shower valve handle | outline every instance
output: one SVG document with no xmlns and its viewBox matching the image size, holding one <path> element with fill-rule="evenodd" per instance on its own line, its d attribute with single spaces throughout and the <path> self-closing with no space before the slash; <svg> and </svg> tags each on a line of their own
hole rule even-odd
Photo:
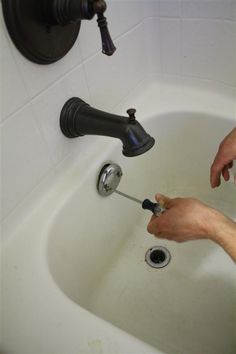
<svg viewBox="0 0 236 354">
<path fill-rule="evenodd" d="M 110 56 L 115 52 L 116 48 L 114 45 L 109 32 L 106 17 L 103 15 L 106 10 L 107 6 L 105 0 L 56 0 L 52 1 L 44 0 L 44 13 L 46 13 L 48 18 L 48 22 L 52 24 L 58 24 L 63 26 L 71 23 L 83 20 L 91 20 L 96 13 L 97 17 L 98 26 L 100 30 L 102 42 L 102 52 L 107 55 Z"/>
<path fill-rule="evenodd" d="M 108 24 L 106 18 L 103 14 L 105 12 L 106 8 L 106 4 L 104 0 L 94 0 L 93 7 L 95 14 L 97 14 L 97 21 L 101 36 L 102 44 L 102 52 L 107 55 L 110 56 L 115 52 L 116 48 L 111 38 L 108 28 Z"/>
</svg>

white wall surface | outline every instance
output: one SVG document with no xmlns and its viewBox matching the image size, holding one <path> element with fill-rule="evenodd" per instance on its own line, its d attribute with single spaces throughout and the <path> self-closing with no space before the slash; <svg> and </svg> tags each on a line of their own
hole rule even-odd
<svg viewBox="0 0 236 354">
<path fill-rule="evenodd" d="M 110 111 L 145 78 L 161 77 L 165 75 L 169 77 L 195 78 L 204 82 L 222 86 L 228 90 L 234 90 L 236 86 L 236 0 L 196 0 L 190 1 L 170 0 L 107 0 L 108 9 L 106 13 L 111 34 L 118 50 L 112 57 L 105 57 L 101 52 L 101 45 L 96 20 L 83 21 L 77 42 L 67 56 L 53 65 L 43 66 L 31 63 L 17 51 L 7 33 L 2 15 L 0 19 L 1 62 L 1 182 L 2 220 L 8 216 L 58 165 L 76 149 L 80 153 L 91 140 L 70 140 L 64 137 L 60 131 L 58 122 L 60 111 L 65 101 L 72 96 L 77 96 L 102 109 Z"/>
</svg>

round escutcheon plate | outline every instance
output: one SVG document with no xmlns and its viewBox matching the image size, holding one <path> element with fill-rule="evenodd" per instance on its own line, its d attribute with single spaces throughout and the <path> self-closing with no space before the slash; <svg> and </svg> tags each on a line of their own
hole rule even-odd
<svg viewBox="0 0 236 354">
<path fill-rule="evenodd" d="M 80 20 L 63 26 L 57 25 L 49 25 L 44 15 L 43 5 L 45 0 L 2 0 L 2 4 L 4 17 L 8 31 L 14 43 L 20 52 L 28 59 L 39 64 L 49 64 L 57 61 L 66 55 L 67 53 L 72 47 L 77 39 L 80 27 Z"/>
</svg>

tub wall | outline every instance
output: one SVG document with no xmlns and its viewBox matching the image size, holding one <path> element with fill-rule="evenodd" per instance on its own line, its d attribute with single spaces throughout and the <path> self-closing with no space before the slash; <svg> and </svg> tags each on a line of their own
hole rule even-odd
<svg viewBox="0 0 236 354">
<path fill-rule="evenodd" d="M 188 80 L 198 79 L 203 83 L 220 86 L 231 92 L 235 92 L 236 83 L 235 54 L 236 1 L 221 0 L 167 1 L 107 0 L 108 6 L 107 15 L 111 33 L 118 50 L 111 59 L 101 54 L 99 36 L 96 21 L 82 23 L 79 39 L 67 56 L 56 64 L 45 66 L 36 65 L 28 61 L 16 50 L 8 36 L 2 17 L 0 19 L 2 78 L 1 130 L 2 172 L 2 221 L 14 211 L 36 187 L 50 175 L 75 149 L 82 156 L 86 149 L 92 148 L 89 139 L 73 141 L 65 139 L 59 130 L 58 119 L 61 108 L 66 99 L 74 95 L 81 97 L 89 103 L 106 110 L 111 110 L 144 79 L 153 80 L 163 80 L 163 78 L 182 78 Z"/>
</svg>

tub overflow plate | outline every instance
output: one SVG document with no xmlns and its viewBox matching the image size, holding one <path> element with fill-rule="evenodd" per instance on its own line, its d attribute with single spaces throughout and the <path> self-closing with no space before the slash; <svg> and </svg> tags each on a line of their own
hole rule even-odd
<svg viewBox="0 0 236 354">
<path fill-rule="evenodd" d="M 97 185 L 97 189 L 100 195 L 103 196 L 108 196 L 115 192 L 120 182 L 121 178 L 123 174 L 120 166 L 114 163 L 110 163 L 110 164 L 103 165 L 105 166 L 101 169 L 99 176 Z"/>
</svg>

